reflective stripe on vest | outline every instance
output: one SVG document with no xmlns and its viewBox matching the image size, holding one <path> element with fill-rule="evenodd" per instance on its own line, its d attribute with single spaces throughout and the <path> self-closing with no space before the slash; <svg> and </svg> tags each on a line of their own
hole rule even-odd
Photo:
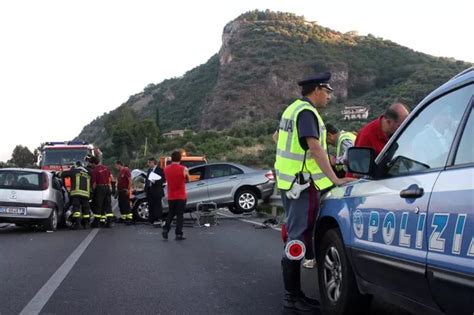
<svg viewBox="0 0 474 315">
<path fill-rule="evenodd" d="M 91 197 L 90 196 L 90 176 L 86 173 L 82 172 L 78 172 L 80 173 L 75 174 L 75 189 L 70 191 L 71 196 L 79 196 L 87 198 Z M 86 181 L 86 189 L 81 189 L 81 179 L 85 179 Z"/>
<path fill-rule="evenodd" d="M 353 143 L 351 144 L 354 145 L 356 137 L 353 133 L 344 131 L 341 131 L 337 141 L 336 150 L 336 157 L 339 158 L 345 153 L 343 152 L 342 151 L 342 144 L 345 140 L 349 140 Z M 343 165 L 339 164 L 336 165 L 336 170 L 341 171 L 339 170 L 343 170 Z"/>
<path fill-rule="evenodd" d="M 297 118 L 300 112 L 304 110 L 309 110 L 313 112 L 318 121 L 319 129 L 319 141 L 324 150 L 327 151 L 326 136 L 326 129 L 323 121 L 316 109 L 310 103 L 300 100 L 296 100 L 283 113 L 280 123 L 278 140 L 276 154 L 275 170 L 276 170 L 277 185 L 279 189 L 287 190 L 290 189 L 296 174 L 302 170 L 305 154 L 305 152 L 300 145 L 297 127 Z M 307 152 L 304 173 L 310 174 L 316 187 L 321 190 L 329 187 L 333 184 L 324 174 L 316 162 Z"/>
</svg>

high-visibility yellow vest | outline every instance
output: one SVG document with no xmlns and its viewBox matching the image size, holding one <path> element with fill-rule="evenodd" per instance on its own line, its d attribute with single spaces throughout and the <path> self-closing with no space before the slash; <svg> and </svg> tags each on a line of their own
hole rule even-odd
<svg viewBox="0 0 474 315">
<path fill-rule="evenodd" d="M 309 110 L 314 113 L 318 121 L 319 129 L 319 141 L 324 150 L 327 151 L 326 136 L 326 129 L 323 120 L 315 108 L 310 103 L 301 100 L 297 100 L 289 105 L 282 115 L 280 123 L 279 130 L 275 167 L 278 188 L 284 190 L 289 190 L 295 178 L 295 174 L 301 171 L 306 174 L 310 174 L 317 189 L 322 190 L 334 185 L 321 170 L 319 166 L 308 151 L 306 155 L 306 161 L 304 165 L 305 151 L 300 145 L 297 124 L 297 116 L 304 110 Z"/>
<path fill-rule="evenodd" d="M 72 187 L 70 194 L 72 196 L 79 196 L 83 197 L 88 198 L 90 197 L 91 183 L 91 178 L 90 176 L 87 172 L 81 171 L 74 174 L 74 178 L 71 179 L 75 182 Z"/>
<path fill-rule="evenodd" d="M 89 173 L 85 168 L 81 167 L 73 167 L 69 172 L 71 175 L 71 186 L 70 196 L 79 196 L 83 197 L 88 198 L 90 197 L 91 185 L 91 177 Z"/>
<path fill-rule="evenodd" d="M 336 149 L 336 157 L 338 158 L 342 156 L 344 152 L 342 150 L 342 145 L 343 141 L 348 140 L 350 140 L 353 144 L 355 143 L 356 135 L 352 134 L 354 133 L 343 131 L 341 131 L 339 136 L 337 140 Z M 339 164 L 337 165 L 336 166 L 336 170 L 343 170 L 343 165 Z"/>
</svg>

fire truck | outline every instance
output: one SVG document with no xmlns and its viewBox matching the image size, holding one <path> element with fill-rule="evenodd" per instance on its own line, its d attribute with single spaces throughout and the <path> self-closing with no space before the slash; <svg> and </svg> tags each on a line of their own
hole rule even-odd
<svg viewBox="0 0 474 315">
<path fill-rule="evenodd" d="M 39 165 L 41 169 L 45 170 L 56 171 L 67 170 L 77 161 L 85 161 L 86 156 L 96 156 L 101 162 L 102 154 L 99 148 L 85 141 L 64 141 L 62 142 L 46 142 L 42 144 L 40 148 Z"/>
<path fill-rule="evenodd" d="M 63 141 L 59 142 L 46 142 L 41 144 L 38 162 L 40 168 L 44 170 L 53 171 L 69 170 L 73 164 L 78 161 L 82 161 L 85 162 L 87 157 L 93 156 L 98 158 L 100 162 L 102 159 L 102 153 L 98 147 L 85 141 Z M 65 225 L 69 228 L 72 224 L 72 217 L 71 219 L 72 211 L 68 204 L 68 208 L 65 215 Z M 64 189 L 70 192 L 71 186 L 71 178 L 67 177 L 63 179 Z M 68 203 L 69 197 L 65 190 L 63 194 L 65 206 Z"/>
</svg>

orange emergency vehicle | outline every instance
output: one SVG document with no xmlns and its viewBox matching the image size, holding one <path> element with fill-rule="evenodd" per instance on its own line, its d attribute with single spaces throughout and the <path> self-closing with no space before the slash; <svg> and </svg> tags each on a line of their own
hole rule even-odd
<svg viewBox="0 0 474 315">
<path fill-rule="evenodd" d="M 181 153 L 182 154 L 181 165 L 182 165 L 188 168 L 205 164 L 209 163 L 208 162 L 205 156 L 188 156 L 186 152 L 187 151 L 182 150 Z M 160 159 L 159 164 L 160 168 L 164 169 L 167 165 L 171 164 L 171 157 L 169 156 L 161 156 Z M 199 179 L 199 176 L 194 176 L 190 175 L 190 181 L 194 181 Z"/>
</svg>

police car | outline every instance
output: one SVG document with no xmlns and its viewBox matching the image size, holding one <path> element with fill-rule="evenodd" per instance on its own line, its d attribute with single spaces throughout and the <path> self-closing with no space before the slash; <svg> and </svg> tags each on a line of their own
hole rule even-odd
<svg viewBox="0 0 474 315">
<path fill-rule="evenodd" d="M 351 148 L 348 153 L 349 171 L 362 175 L 362 179 L 345 186 L 334 188 L 325 196 L 315 230 L 315 249 L 317 257 L 319 286 L 324 314 L 347 314 L 364 313 L 373 295 L 378 295 L 415 313 L 474 314 L 474 111 L 474 67 L 459 74 L 426 97 L 414 110 L 376 158 L 371 148 Z"/>
</svg>

